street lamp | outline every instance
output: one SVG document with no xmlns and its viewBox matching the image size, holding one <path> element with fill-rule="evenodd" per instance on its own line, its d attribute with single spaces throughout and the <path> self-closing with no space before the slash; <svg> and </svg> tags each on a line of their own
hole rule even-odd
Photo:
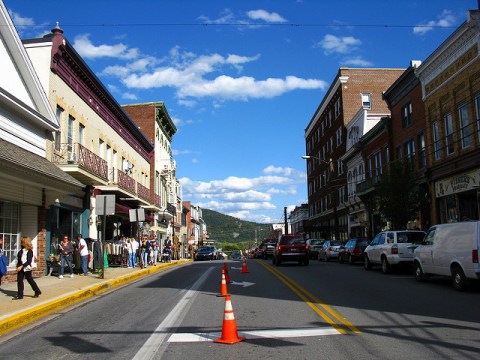
<svg viewBox="0 0 480 360">
<path fill-rule="evenodd" d="M 337 207 L 337 203 L 336 201 L 337 197 L 335 194 L 335 186 L 334 188 L 330 182 L 329 186 L 329 190 L 330 194 L 331 197 L 333 194 L 333 199 L 332 201 L 334 217 L 334 223 L 335 239 L 339 241 L 339 227 L 338 220 Z M 302 155 L 301 158 L 306 160 L 313 159 L 317 160 L 322 163 L 329 165 L 329 169 L 330 173 L 334 174 L 334 166 L 333 159 L 329 157 L 329 161 L 326 161 L 315 156 L 306 155 Z M 330 175 L 327 180 L 328 182 L 330 179 Z"/>
</svg>

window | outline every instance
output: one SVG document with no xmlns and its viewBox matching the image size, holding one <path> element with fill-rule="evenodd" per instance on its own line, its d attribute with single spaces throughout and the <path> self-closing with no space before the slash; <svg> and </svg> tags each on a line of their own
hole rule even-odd
<svg viewBox="0 0 480 360">
<path fill-rule="evenodd" d="M 401 110 L 402 118 L 402 127 L 405 128 L 406 128 L 412 125 L 413 121 L 412 114 L 412 106 L 411 102 L 408 102 L 408 103 L 403 106 L 402 106 Z"/>
<path fill-rule="evenodd" d="M 342 143 L 342 128 L 338 128 L 336 134 L 336 143 L 337 147 L 341 145 Z"/>
<path fill-rule="evenodd" d="M 103 140 L 99 139 L 99 156 L 103 159 L 105 159 L 105 144 Z"/>
<path fill-rule="evenodd" d="M 75 160 L 75 156 L 73 146 L 73 128 L 75 119 L 73 116 L 69 115 L 68 119 L 67 136 L 67 147 L 70 161 L 74 161 Z"/>
<path fill-rule="evenodd" d="M 480 144 L 480 95 L 478 95 L 475 99 L 476 112 L 477 122 L 477 134 L 479 142 Z"/>
<path fill-rule="evenodd" d="M 377 152 L 374 156 L 375 175 L 376 176 L 380 176 L 382 173 L 383 172 L 382 167 L 382 156 L 381 152 Z"/>
<path fill-rule="evenodd" d="M 439 131 L 438 122 L 434 122 L 433 125 L 433 136 L 434 150 L 434 154 L 435 160 L 440 160 L 441 156 L 441 146 L 439 136 Z"/>
<path fill-rule="evenodd" d="M 447 156 L 453 154 L 454 152 L 454 147 L 453 128 L 452 117 L 451 113 L 444 115 L 445 136 L 445 142 L 446 152 Z"/>
<path fill-rule="evenodd" d="M 344 165 L 342 160 L 337 160 L 337 163 L 338 175 L 340 175 L 344 173 Z"/>
<path fill-rule="evenodd" d="M 57 130 L 59 131 L 55 131 L 54 135 L 55 137 L 55 149 L 56 151 L 60 151 L 61 149 L 61 130 Z M 62 120 L 64 111 L 64 109 L 59 106 L 57 106 L 56 113 L 56 117 L 59 123 L 61 129 L 62 124 Z"/>
<path fill-rule="evenodd" d="M 371 94 L 369 93 L 364 93 L 362 94 L 361 95 L 362 105 L 363 109 L 371 110 Z"/>
<path fill-rule="evenodd" d="M 335 105 L 335 120 L 341 113 L 341 100 L 340 98 L 336 100 Z"/>
<path fill-rule="evenodd" d="M 83 124 L 79 124 L 78 142 L 78 143 L 83 145 L 84 143 L 84 134 L 85 126 Z"/>
<path fill-rule="evenodd" d="M 459 107 L 459 117 L 461 133 L 461 141 L 462 149 L 469 147 L 471 144 L 471 135 L 469 125 L 468 111 L 467 104 L 464 104 Z"/>
<path fill-rule="evenodd" d="M 415 140 L 411 139 L 404 143 L 404 155 L 405 159 L 410 159 L 414 157 L 415 155 L 415 148 L 414 141 Z"/>
<path fill-rule="evenodd" d="M 426 166 L 425 147 L 425 140 L 424 135 L 425 134 L 421 133 L 417 135 L 417 143 L 418 159 L 418 163 L 419 169 L 425 168 Z"/>
</svg>

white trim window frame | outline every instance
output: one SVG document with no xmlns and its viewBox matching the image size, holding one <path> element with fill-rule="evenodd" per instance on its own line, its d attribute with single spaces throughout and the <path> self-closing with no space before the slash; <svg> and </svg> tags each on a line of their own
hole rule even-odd
<svg viewBox="0 0 480 360">
<path fill-rule="evenodd" d="M 469 125 L 468 108 L 467 103 L 464 103 L 459 106 L 458 110 L 459 114 L 459 121 L 461 137 L 461 143 L 462 149 L 464 149 L 470 147 L 471 143 L 471 135 Z"/>
</svg>

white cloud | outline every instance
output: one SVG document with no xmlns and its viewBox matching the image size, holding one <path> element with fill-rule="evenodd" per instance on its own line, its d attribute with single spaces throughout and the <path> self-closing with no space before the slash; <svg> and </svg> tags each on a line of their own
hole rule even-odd
<svg viewBox="0 0 480 360">
<path fill-rule="evenodd" d="M 266 22 L 273 23 L 282 23 L 287 22 L 287 20 L 277 13 L 273 12 L 271 12 L 271 13 L 261 9 L 257 9 L 259 10 L 252 10 L 247 12 L 247 15 L 250 19 L 255 20 L 262 20 Z"/>
<path fill-rule="evenodd" d="M 430 20 L 423 24 L 416 25 L 413 29 L 413 33 L 416 34 L 423 35 L 428 32 L 434 29 L 434 27 L 450 27 L 455 26 L 456 18 L 450 10 L 443 10 L 442 14 L 437 17 L 437 20 Z"/>
<path fill-rule="evenodd" d="M 15 12 L 11 11 L 9 11 L 12 20 L 16 27 L 20 27 L 31 26 L 35 25 L 35 22 L 33 18 L 25 17 L 23 17 L 19 14 Z"/>
<path fill-rule="evenodd" d="M 119 58 L 124 59 L 132 59 L 137 58 L 139 54 L 138 49 L 134 48 L 129 49 L 127 45 L 122 44 L 122 43 L 114 45 L 102 45 L 96 46 L 91 42 L 89 38 L 90 34 L 82 34 L 75 37 L 73 45 L 77 52 L 83 57 L 91 59 L 107 57 Z"/>
<path fill-rule="evenodd" d="M 326 54 L 337 53 L 345 54 L 350 52 L 356 48 L 356 46 L 361 44 L 361 41 L 351 36 L 343 37 L 338 37 L 331 34 L 327 34 L 322 41 L 319 42 L 319 46 L 323 48 Z"/>
<path fill-rule="evenodd" d="M 270 98 L 281 95 L 287 92 L 302 89 L 325 89 L 328 85 L 325 81 L 316 79 L 305 79 L 294 76 L 287 76 L 283 78 L 268 78 L 264 80 L 258 80 L 250 76 L 234 77 L 227 75 L 220 75 L 211 79 L 205 78 L 209 74 L 221 71 L 222 66 L 229 65 L 237 66 L 258 60 L 260 55 L 251 57 L 229 54 L 226 58 L 218 54 L 202 55 L 195 58 L 192 53 L 181 54 L 177 48 L 173 48 L 170 55 L 172 63 L 170 66 L 159 67 L 150 72 L 136 73 L 131 66 L 106 68 L 103 73 L 114 76 L 118 76 L 127 87 L 142 89 L 158 88 L 167 86 L 176 88 L 179 99 L 183 99 L 191 97 L 211 97 L 219 99 L 238 100 L 247 100 L 251 98 Z"/>
<path fill-rule="evenodd" d="M 263 170 L 263 173 L 268 174 L 280 174 L 284 176 L 291 177 L 299 178 L 303 178 L 305 177 L 305 173 L 292 168 L 286 167 L 287 168 L 281 167 L 276 167 L 272 165 L 270 165 Z"/>
<path fill-rule="evenodd" d="M 122 93 L 122 97 L 123 99 L 132 100 L 136 100 L 138 99 L 137 95 L 127 92 L 123 94 Z"/>
<path fill-rule="evenodd" d="M 373 63 L 367 60 L 366 60 L 359 56 L 354 57 L 343 59 L 343 64 L 353 66 L 357 66 L 366 67 L 373 66 Z"/>
</svg>

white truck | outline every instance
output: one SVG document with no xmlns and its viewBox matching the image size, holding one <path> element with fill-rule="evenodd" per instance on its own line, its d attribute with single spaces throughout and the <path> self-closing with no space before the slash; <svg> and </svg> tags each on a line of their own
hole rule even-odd
<svg viewBox="0 0 480 360">
<path fill-rule="evenodd" d="M 451 277 L 453 286 L 457 290 L 464 290 L 468 285 L 471 280 L 480 280 L 479 250 L 480 246 L 480 221 L 469 221 L 467 222 L 461 222 L 435 225 L 431 227 L 425 237 L 423 243 L 414 250 L 414 272 L 415 278 L 419 281 L 423 281 L 427 277 L 431 275 L 435 275 Z"/>
</svg>

